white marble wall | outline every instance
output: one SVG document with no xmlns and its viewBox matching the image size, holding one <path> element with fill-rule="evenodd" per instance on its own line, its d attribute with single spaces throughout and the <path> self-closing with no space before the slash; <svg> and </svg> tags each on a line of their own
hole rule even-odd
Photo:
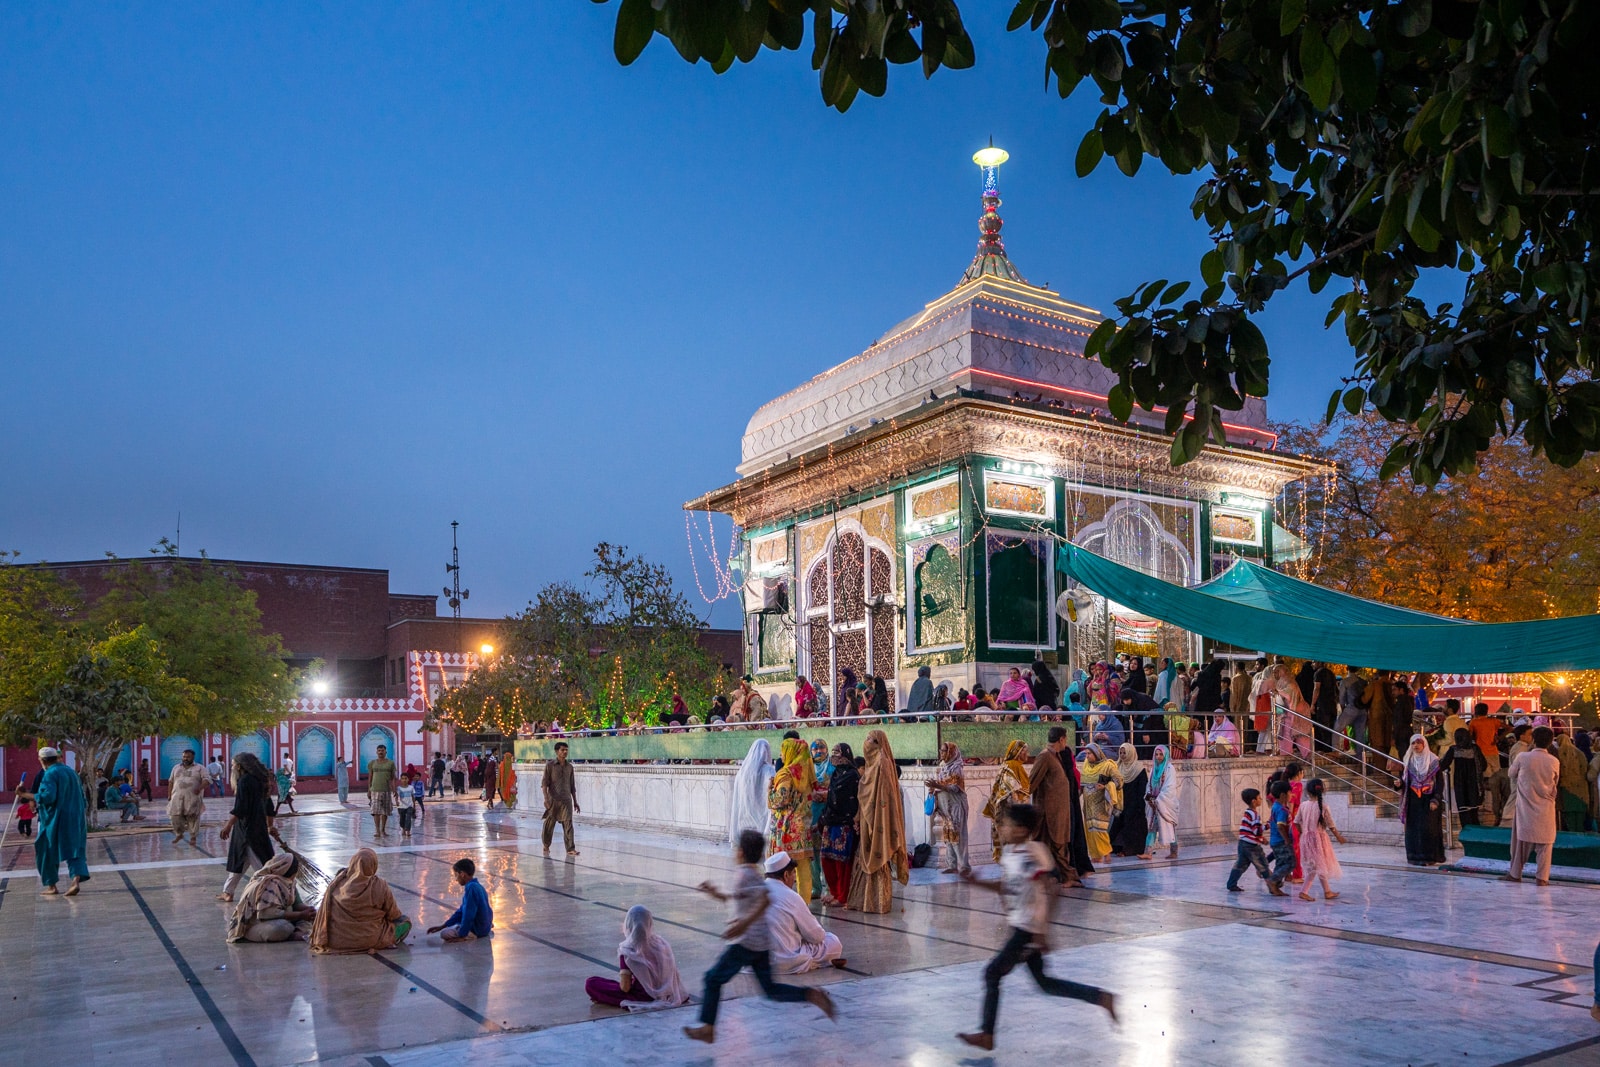
<svg viewBox="0 0 1600 1067">
<path fill-rule="evenodd" d="M 579 763 L 576 770 L 583 821 L 718 840 L 725 838 L 736 764 L 615 764 Z M 1176 762 L 1180 842 L 1226 842 L 1234 837 L 1242 808 L 1239 795 L 1246 787 L 1263 788 L 1266 778 L 1281 762 L 1271 757 L 1186 760 Z M 969 813 L 969 860 L 982 863 L 990 853 L 990 822 L 981 814 L 996 774 L 995 766 L 969 764 L 966 773 Z M 936 845 L 934 819 L 925 813 L 926 783 L 932 767 L 902 767 L 901 784 L 909 847 L 926 841 Z M 1374 819 L 1369 808 L 1351 805 L 1347 796 L 1330 793 L 1330 813 L 1353 840 L 1384 844 L 1395 840 L 1397 820 Z M 518 772 L 525 782 L 536 783 L 542 764 L 518 764 Z"/>
<path fill-rule="evenodd" d="M 575 771 L 581 814 L 578 818 L 598 824 L 652 830 L 720 841 L 727 836 L 733 781 L 738 768 L 736 764 L 616 764 L 578 763 Z M 932 768 L 903 767 L 901 785 L 910 847 L 929 840 L 929 817 L 924 812 L 925 785 Z M 517 770 L 525 795 L 537 797 L 537 784 L 543 763 L 518 763 Z M 993 770 L 981 787 L 985 798 Z M 969 776 L 969 792 L 979 788 Z M 534 811 L 543 807 L 536 799 Z M 980 809 L 984 799 L 975 800 Z"/>
</svg>

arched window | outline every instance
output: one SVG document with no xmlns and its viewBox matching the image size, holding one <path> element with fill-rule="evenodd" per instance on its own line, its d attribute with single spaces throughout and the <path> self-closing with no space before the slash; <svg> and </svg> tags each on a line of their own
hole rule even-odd
<svg viewBox="0 0 1600 1067">
<path fill-rule="evenodd" d="M 186 735 L 164 736 L 159 747 L 159 776 L 164 781 L 169 780 L 173 768 L 181 762 L 183 750 L 192 750 L 196 755 L 197 761 L 204 763 L 203 750 L 195 738 Z"/>
<path fill-rule="evenodd" d="M 1119 499 L 1107 509 L 1103 519 L 1082 528 L 1072 541 L 1111 560 L 1174 584 L 1187 585 L 1194 580 L 1196 564 L 1189 546 L 1163 523 L 1161 516 L 1146 502 L 1135 499 Z M 1080 667 L 1121 652 L 1188 660 L 1198 654 L 1195 635 L 1094 595 L 1090 609 L 1080 610 L 1072 631 L 1072 663 Z"/>
<path fill-rule="evenodd" d="M 916 563 L 914 575 L 916 628 L 914 646 L 922 649 L 943 647 L 962 643 L 965 638 L 965 621 L 962 596 L 962 578 L 958 556 L 941 543 L 934 543 L 923 551 L 920 545 L 915 551 L 923 556 L 921 563 Z"/>
<path fill-rule="evenodd" d="M 825 551 L 810 568 L 806 580 L 805 626 L 808 639 L 809 678 L 820 688 L 826 688 L 838 708 L 844 696 L 839 687 L 842 671 L 848 667 L 859 681 L 868 673 L 883 675 L 893 695 L 896 665 L 895 580 L 892 557 L 887 547 L 868 540 L 857 524 L 840 522 Z"/>
<path fill-rule="evenodd" d="M 395 733 L 391 729 L 381 726 L 371 726 L 362 733 L 359 742 L 359 775 L 366 776 L 370 761 L 377 758 L 376 748 L 381 745 L 387 746 L 388 758 L 400 764 L 400 755 L 396 741 Z"/>
<path fill-rule="evenodd" d="M 266 766 L 270 768 L 274 765 L 271 742 L 265 734 L 259 731 L 233 737 L 230 744 L 230 760 L 236 755 L 248 752 L 254 755 Z"/>
</svg>

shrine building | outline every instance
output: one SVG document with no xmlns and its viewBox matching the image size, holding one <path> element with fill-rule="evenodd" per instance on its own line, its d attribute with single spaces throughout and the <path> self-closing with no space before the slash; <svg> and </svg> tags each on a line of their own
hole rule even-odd
<svg viewBox="0 0 1600 1067">
<path fill-rule="evenodd" d="M 797 673 L 837 702 L 841 671 L 884 676 L 897 708 L 921 665 L 951 689 L 998 686 L 1009 667 L 1045 662 L 1079 667 L 1122 651 L 1192 660 L 1212 651 L 1201 638 L 1081 592 L 1075 623 L 1056 612 L 1066 581 L 1056 568 L 1054 545 L 1063 538 L 1167 580 L 1195 584 L 1220 571 L 1235 555 L 1271 563 L 1303 553 L 1304 543 L 1273 521 L 1273 501 L 1293 481 L 1326 473 L 1319 463 L 1275 451 L 1264 401 L 1253 397 L 1226 418 L 1227 444 L 1209 445 L 1191 463 L 1173 469 L 1164 411 L 1134 410 L 1131 426 L 1110 417 L 1106 396 L 1118 377 L 1082 350 L 1100 315 L 1024 278 L 1002 245 L 996 173 L 1007 154 L 991 147 L 974 156 L 985 178 L 977 253 L 954 288 L 891 328 L 869 348 L 758 408 L 745 429 L 736 481 L 685 504 L 686 510 L 728 514 L 742 533 L 733 576 L 743 592 L 745 667 L 778 715 L 789 713 Z"/>
</svg>

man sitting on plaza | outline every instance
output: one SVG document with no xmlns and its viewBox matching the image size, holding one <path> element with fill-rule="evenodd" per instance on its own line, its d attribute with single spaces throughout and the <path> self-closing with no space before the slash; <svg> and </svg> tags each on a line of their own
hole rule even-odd
<svg viewBox="0 0 1600 1067">
<path fill-rule="evenodd" d="M 132 784 L 130 772 L 125 771 L 118 777 L 113 779 L 112 785 L 107 789 L 107 807 L 119 808 L 121 812 L 120 822 L 137 821 L 144 821 L 146 817 L 141 814 L 139 797 Z"/>
<path fill-rule="evenodd" d="M 796 864 L 787 852 L 780 850 L 767 859 L 764 865 L 770 904 L 766 914 L 771 943 L 770 956 L 772 972 L 776 974 L 799 974 L 819 968 L 826 961 L 837 967 L 845 966 L 841 941 L 835 934 L 825 931 L 794 888 Z"/>
</svg>

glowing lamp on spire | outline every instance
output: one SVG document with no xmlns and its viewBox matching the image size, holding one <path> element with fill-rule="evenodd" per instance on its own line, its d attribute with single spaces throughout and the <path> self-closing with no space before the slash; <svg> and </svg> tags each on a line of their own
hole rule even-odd
<svg viewBox="0 0 1600 1067">
<path fill-rule="evenodd" d="M 1009 159 L 1009 153 L 993 145 L 991 139 L 991 144 L 975 153 L 972 158 L 974 163 L 980 167 L 983 173 L 985 194 L 997 191 L 997 169 Z"/>
</svg>

